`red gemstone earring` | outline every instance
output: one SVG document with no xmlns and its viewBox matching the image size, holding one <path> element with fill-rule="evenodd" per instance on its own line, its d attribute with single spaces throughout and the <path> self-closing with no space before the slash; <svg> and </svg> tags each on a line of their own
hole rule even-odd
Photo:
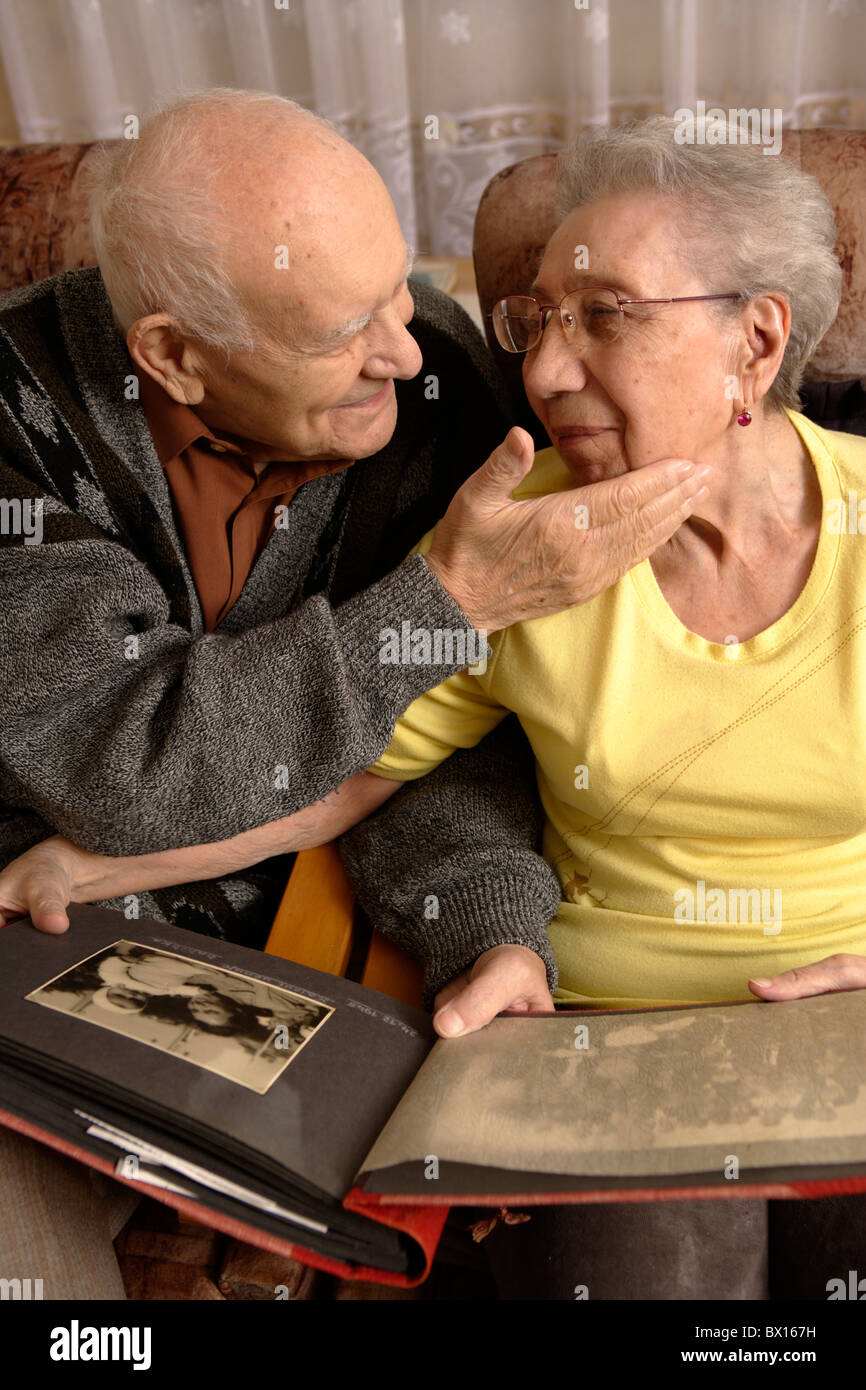
<svg viewBox="0 0 866 1390">
<path fill-rule="evenodd" d="M 750 411 L 746 408 L 744 408 L 737 417 L 737 423 L 741 426 L 745 427 L 751 423 L 752 417 Z"/>
</svg>

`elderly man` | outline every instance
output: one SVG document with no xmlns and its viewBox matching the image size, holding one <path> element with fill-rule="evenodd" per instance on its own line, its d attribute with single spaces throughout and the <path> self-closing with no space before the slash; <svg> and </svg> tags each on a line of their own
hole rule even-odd
<svg viewBox="0 0 866 1390">
<path fill-rule="evenodd" d="M 365 777 L 409 702 L 484 651 L 484 633 L 591 598 L 669 537 L 689 512 L 703 477 L 686 460 L 661 461 L 634 478 L 528 504 L 509 500 L 533 461 L 530 437 L 515 429 L 472 477 L 507 425 L 484 347 L 468 320 L 443 297 L 406 283 L 410 260 L 389 196 L 374 169 L 325 123 L 282 98 L 219 89 L 181 100 L 142 126 L 140 138 L 107 155 L 94 196 L 93 227 L 99 269 L 73 271 L 5 296 L 0 307 L 3 396 L 0 491 L 33 506 L 41 535 L 2 534 L 0 867 L 36 845 L 0 882 L 7 919 L 28 910 L 42 930 L 65 930 L 68 898 L 119 908 L 135 892 L 141 914 L 261 946 L 294 849 L 328 840 L 382 803 L 400 784 Z M 534 851 L 538 827 L 530 760 L 515 729 L 503 728 L 481 748 L 452 761 L 445 776 L 481 788 L 468 801 L 479 872 L 451 871 L 445 832 L 438 885 L 452 907 L 489 921 L 488 969 L 499 1009 L 526 992 L 548 1002 L 554 967 L 544 930 L 559 897 L 554 877 Z M 100 1220 L 78 1169 L 4 1136 L 8 1266 L 36 1229 L 55 1231 L 56 1251 L 42 1259 L 48 1296 L 119 1296 L 117 1269 L 78 1258 L 81 1239 L 95 1252 Z M 439 665 L 383 658 L 384 634 L 405 630 L 466 634 Z M 436 548 L 401 565 L 416 539 L 447 508 Z M 429 843 L 443 833 L 436 777 L 427 780 Z M 453 940 L 442 964 L 451 977 L 470 964 Z M 575 507 L 589 505 L 590 529 L 575 530 Z"/>
</svg>

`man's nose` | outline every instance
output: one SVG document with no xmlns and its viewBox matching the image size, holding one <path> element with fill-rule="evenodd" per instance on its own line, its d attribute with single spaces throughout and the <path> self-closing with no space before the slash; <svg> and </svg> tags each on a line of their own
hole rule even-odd
<svg viewBox="0 0 866 1390">
<path fill-rule="evenodd" d="M 539 344 L 524 355 L 523 372 L 525 386 L 541 397 L 552 396 L 563 392 L 580 390 L 586 385 L 588 374 L 583 362 L 584 343 L 580 334 L 566 340 L 558 313 L 553 313 L 550 317 Z"/>
<path fill-rule="evenodd" d="M 423 359 L 419 346 L 400 316 L 396 312 L 382 328 L 382 337 L 375 350 L 367 359 L 366 368 L 367 373 L 374 376 L 393 377 L 400 379 L 411 379 L 421 370 Z"/>
</svg>

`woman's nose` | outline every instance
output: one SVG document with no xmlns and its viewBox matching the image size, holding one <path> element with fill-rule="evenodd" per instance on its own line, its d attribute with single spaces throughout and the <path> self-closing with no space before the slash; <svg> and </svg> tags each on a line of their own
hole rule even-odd
<svg viewBox="0 0 866 1390">
<path fill-rule="evenodd" d="M 578 333 L 566 340 L 557 312 L 549 316 L 548 323 L 538 344 L 525 354 L 523 371 L 525 386 L 539 396 L 546 396 L 568 391 L 581 390 L 589 377 L 583 362 L 584 343 Z"/>
</svg>

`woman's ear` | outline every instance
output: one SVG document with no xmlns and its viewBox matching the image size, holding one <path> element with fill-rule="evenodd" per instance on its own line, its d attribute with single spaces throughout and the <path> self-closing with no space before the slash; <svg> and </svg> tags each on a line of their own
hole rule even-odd
<svg viewBox="0 0 866 1390">
<path fill-rule="evenodd" d="M 786 296 L 779 294 L 759 295 L 749 303 L 746 327 L 750 356 L 743 368 L 743 384 L 751 401 L 758 401 L 768 392 L 780 369 L 790 334 L 791 322 L 790 304 Z"/>
</svg>

